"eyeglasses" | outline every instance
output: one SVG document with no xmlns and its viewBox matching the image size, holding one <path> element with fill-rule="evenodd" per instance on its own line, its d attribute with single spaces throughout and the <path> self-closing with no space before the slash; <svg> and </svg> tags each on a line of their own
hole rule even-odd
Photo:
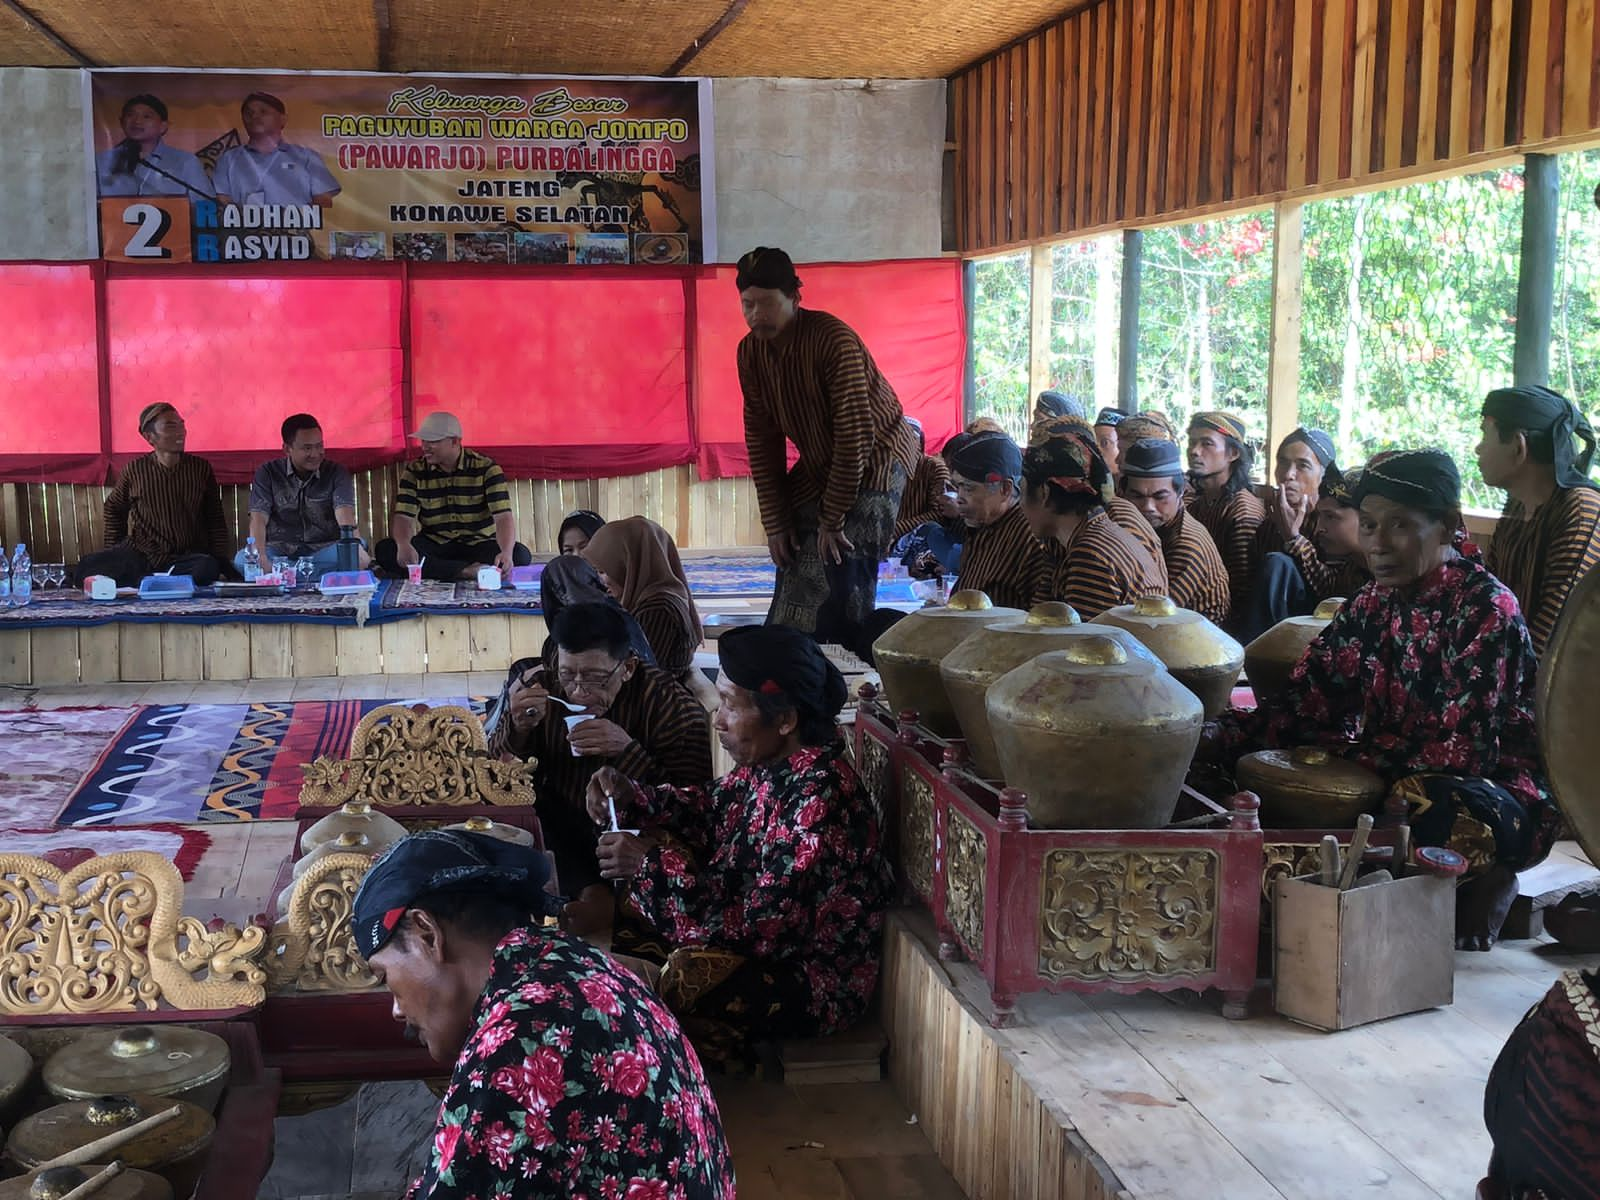
<svg viewBox="0 0 1600 1200">
<path fill-rule="evenodd" d="M 622 667 L 626 664 L 620 661 L 609 671 L 588 670 L 575 672 L 562 670 L 557 670 L 557 677 L 562 686 L 569 689 L 579 687 L 594 689 L 606 686 Z"/>
</svg>

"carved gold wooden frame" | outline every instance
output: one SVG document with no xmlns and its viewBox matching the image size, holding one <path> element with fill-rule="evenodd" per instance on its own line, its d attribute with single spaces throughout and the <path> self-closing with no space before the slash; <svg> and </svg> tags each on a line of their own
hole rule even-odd
<svg viewBox="0 0 1600 1200">
<path fill-rule="evenodd" d="M 353 853 L 338 853 L 325 856 L 312 865 L 294 885 L 285 919 L 274 925 L 267 963 L 272 992 L 347 992 L 368 990 L 377 986 L 377 979 L 357 950 L 349 924 L 355 895 L 374 860 L 369 855 Z"/>
<path fill-rule="evenodd" d="M 78 1015 L 155 1010 L 163 1006 L 192 1011 L 250 1008 L 264 1003 L 266 975 L 260 963 L 267 931 L 253 925 L 242 930 L 226 923 L 211 929 L 195 918 L 182 915 L 184 884 L 175 864 L 157 853 L 142 851 L 96 856 L 65 871 L 38 857 L 0 853 L 0 1015 Z"/>
<path fill-rule="evenodd" d="M 306 777 L 299 796 L 302 805 L 335 807 L 356 799 L 382 806 L 532 806 L 536 798 L 531 778 L 535 762 L 502 762 L 489 753 L 481 721 L 467 708 L 454 705 L 430 706 L 384 705 L 364 717 L 354 732 L 348 757 L 339 759 L 323 756 L 302 768 Z"/>
</svg>

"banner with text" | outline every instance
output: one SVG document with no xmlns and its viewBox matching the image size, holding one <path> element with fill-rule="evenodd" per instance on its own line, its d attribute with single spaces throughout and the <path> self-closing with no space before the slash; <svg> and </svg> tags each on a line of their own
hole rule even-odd
<svg viewBox="0 0 1600 1200">
<path fill-rule="evenodd" d="M 118 261 L 202 263 L 331 260 L 528 264 L 690 264 L 714 259 L 708 80 L 505 78 L 195 72 L 105 71 L 92 73 L 92 143 L 102 257 Z"/>
</svg>

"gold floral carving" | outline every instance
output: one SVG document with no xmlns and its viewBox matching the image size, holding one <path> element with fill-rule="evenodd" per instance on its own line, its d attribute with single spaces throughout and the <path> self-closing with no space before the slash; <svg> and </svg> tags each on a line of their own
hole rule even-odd
<svg viewBox="0 0 1600 1200">
<path fill-rule="evenodd" d="M 884 743 L 869 735 L 863 735 L 861 761 L 858 770 L 866 791 L 876 804 L 880 812 L 884 811 L 890 777 L 890 769 L 888 749 Z"/>
<path fill-rule="evenodd" d="M 364 991 L 377 986 L 377 979 L 358 952 L 349 926 L 354 897 L 374 859 L 364 854 L 340 853 L 327 855 L 310 866 L 294 886 L 286 917 L 273 928 L 268 968 L 273 993 L 288 992 Z"/>
<path fill-rule="evenodd" d="M 460 706 L 385 705 L 368 714 L 356 728 L 347 759 L 321 757 L 302 768 L 306 774 L 299 798 L 304 805 L 336 807 L 350 801 L 364 801 L 383 806 L 534 805 L 535 794 L 531 779 L 535 762 L 502 762 L 489 753 L 481 721 L 469 710 Z"/>
<path fill-rule="evenodd" d="M 256 1007 L 264 1001 L 265 972 L 259 962 L 265 946 L 265 929 L 224 925 L 212 930 L 195 918 L 183 916 L 183 880 L 170 860 L 151 852 L 125 852 L 91 858 L 65 872 L 37 857 L 0 853 L 0 1013 L 7 1015 L 78 1015 L 172 1008 L 195 1011 Z"/>
<path fill-rule="evenodd" d="M 1271 902 L 1274 882 L 1280 878 L 1291 878 L 1320 873 L 1320 844 L 1292 843 L 1268 843 L 1263 846 L 1264 858 L 1264 867 L 1262 875 L 1262 892 L 1265 899 Z"/>
<path fill-rule="evenodd" d="M 902 777 L 900 824 L 900 856 L 903 876 L 918 896 L 931 896 L 933 874 L 934 797 L 930 784 L 915 771 L 906 771 Z"/>
<path fill-rule="evenodd" d="M 968 818 L 954 807 L 948 813 L 945 908 L 947 921 L 969 951 L 976 955 L 983 952 L 985 912 L 986 845 L 983 835 Z"/>
<path fill-rule="evenodd" d="M 1132 981 L 1203 973 L 1213 969 L 1216 959 L 1216 917 L 1219 863 L 1214 851 L 1054 849 L 1043 859 L 1040 973 L 1049 978 Z"/>
</svg>

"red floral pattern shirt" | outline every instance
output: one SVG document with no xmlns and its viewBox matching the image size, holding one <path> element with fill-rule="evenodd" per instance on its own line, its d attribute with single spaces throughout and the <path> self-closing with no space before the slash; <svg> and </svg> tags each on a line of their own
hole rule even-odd
<svg viewBox="0 0 1600 1200">
<path fill-rule="evenodd" d="M 735 1195 L 733 1170 L 717 1107 L 694 1051 L 672 1015 L 642 982 L 584 941 L 552 931 L 523 928 L 512 932 L 496 946 L 494 970 L 475 1010 L 475 1028 L 459 1057 L 440 1109 L 427 1170 L 412 1186 L 408 1200 L 483 1200 L 513 1196 L 520 1200 L 729 1200 Z"/>
<path fill-rule="evenodd" d="M 851 1026 L 864 1015 L 876 986 L 883 914 L 892 890 L 892 871 L 883 853 L 880 814 L 845 758 L 842 741 L 827 747 L 807 747 L 780 763 L 738 768 L 708 788 L 685 789 L 663 786 L 643 791 L 628 805 L 636 822 L 665 830 L 673 839 L 648 851 L 633 882 L 632 895 L 641 913 L 674 946 L 713 947 L 754 958 L 800 963 L 811 993 L 806 1007 L 822 1034 Z"/>
<path fill-rule="evenodd" d="M 1320 745 L 1364 764 L 1391 784 L 1408 775 L 1427 772 L 1481 778 L 1497 783 L 1523 802 L 1537 826 L 1553 811 L 1541 772 L 1534 711 L 1537 663 L 1529 632 L 1513 595 L 1476 560 L 1459 556 L 1444 564 L 1410 595 L 1374 582 L 1366 584 L 1340 611 L 1293 669 L 1285 698 L 1269 712 L 1231 710 L 1219 720 L 1219 742 L 1230 758 L 1258 748 Z"/>
</svg>

